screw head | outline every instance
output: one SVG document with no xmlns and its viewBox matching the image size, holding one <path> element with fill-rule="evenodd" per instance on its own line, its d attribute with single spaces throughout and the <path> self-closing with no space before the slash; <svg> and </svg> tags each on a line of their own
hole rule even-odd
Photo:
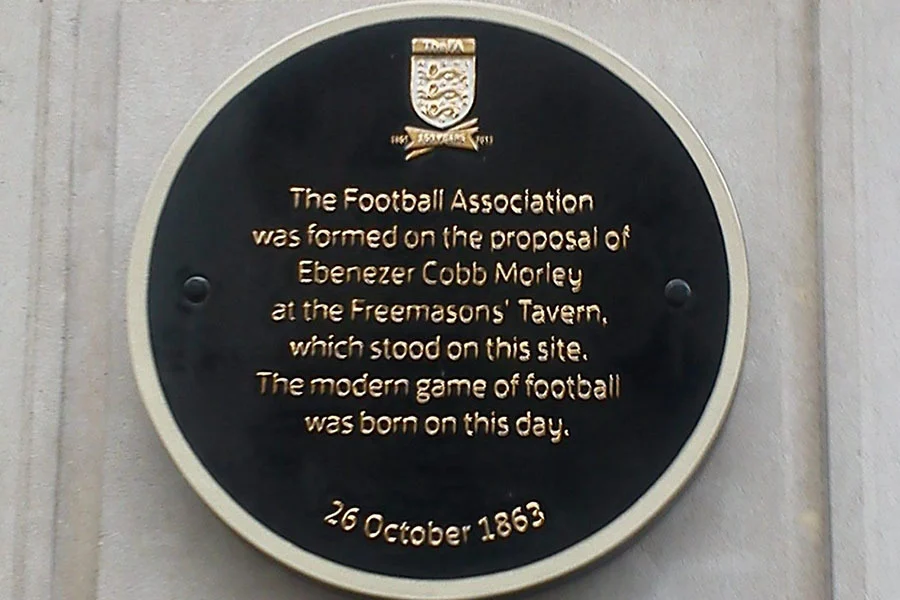
<svg viewBox="0 0 900 600">
<path fill-rule="evenodd" d="M 677 308 L 685 305 L 692 296 L 692 291 L 690 286 L 684 279 L 676 278 L 669 281 L 665 287 L 664 294 L 667 301 L 670 305 Z"/>
<path fill-rule="evenodd" d="M 210 289 L 209 281 L 205 277 L 198 275 L 194 275 L 185 280 L 183 287 L 183 294 L 185 298 L 189 303 L 197 305 L 202 304 L 208 297 Z"/>
</svg>

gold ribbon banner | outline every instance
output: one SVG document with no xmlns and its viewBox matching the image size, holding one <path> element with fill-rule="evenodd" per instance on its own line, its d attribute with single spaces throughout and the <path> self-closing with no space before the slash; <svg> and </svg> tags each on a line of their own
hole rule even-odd
<svg viewBox="0 0 900 600">
<path fill-rule="evenodd" d="M 475 118 L 444 131 L 426 129 L 410 126 L 404 128 L 410 140 L 403 148 L 408 151 L 405 158 L 407 161 L 430 152 L 438 147 L 446 147 L 476 151 L 480 148 L 474 137 L 479 129 Z"/>
</svg>

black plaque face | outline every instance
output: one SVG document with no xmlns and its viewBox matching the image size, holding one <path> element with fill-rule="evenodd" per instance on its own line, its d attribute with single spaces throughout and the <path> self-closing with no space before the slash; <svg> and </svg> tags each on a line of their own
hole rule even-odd
<svg viewBox="0 0 900 600">
<path fill-rule="evenodd" d="M 607 554 L 643 527 L 677 493 L 709 448 L 729 407 L 743 350 L 747 302 L 746 264 L 734 209 L 711 157 L 682 116 L 647 81 L 605 50 L 547 22 L 500 9 L 406 6 L 366 11 L 293 36 L 250 64 L 211 98 L 174 145 L 151 191 L 137 234 L 129 290 L 130 335 L 138 380 L 154 424 L 182 471 L 210 506 L 241 535 L 285 564 L 335 585 L 371 595 L 440 598 L 489 596 L 539 583 Z"/>
</svg>

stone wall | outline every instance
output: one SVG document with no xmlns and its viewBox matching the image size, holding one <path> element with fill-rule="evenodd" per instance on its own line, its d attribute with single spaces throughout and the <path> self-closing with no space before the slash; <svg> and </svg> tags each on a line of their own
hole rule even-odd
<svg viewBox="0 0 900 600">
<path fill-rule="evenodd" d="M 709 145 L 728 181 L 744 227 L 751 276 L 751 318 L 747 354 L 738 394 L 724 432 L 699 474 L 672 508 L 626 551 L 532 597 L 585 599 L 894 600 L 900 596 L 900 328 L 896 298 L 900 289 L 900 78 L 896 39 L 900 26 L 900 5 L 892 0 L 548 0 L 504 2 L 574 26 L 618 52 L 657 83 L 687 115 Z M 31 600 L 282 599 L 347 597 L 282 568 L 243 542 L 213 515 L 185 483 L 156 436 L 137 393 L 129 362 L 124 319 L 124 279 L 133 230 L 144 195 L 167 147 L 196 108 L 235 69 L 287 34 L 341 12 L 375 3 L 358 0 L 5 0 L 0 8 L 0 365 L 0 598 Z"/>
</svg>

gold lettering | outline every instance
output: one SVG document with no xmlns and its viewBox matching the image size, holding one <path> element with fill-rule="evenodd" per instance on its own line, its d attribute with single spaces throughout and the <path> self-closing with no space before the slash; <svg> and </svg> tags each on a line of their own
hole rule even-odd
<svg viewBox="0 0 900 600">
<path fill-rule="evenodd" d="M 523 322 L 537 325 L 552 324 L 557 323 L 570 326 L 583 323 L 597 323 L 605 327 L 608 323 L 608 319 L 604 315 L 599 304 L 542 304 L 534 302 L 531 298 L 519 298 L 517 302 L 520 307 Z"/>
</svg>

